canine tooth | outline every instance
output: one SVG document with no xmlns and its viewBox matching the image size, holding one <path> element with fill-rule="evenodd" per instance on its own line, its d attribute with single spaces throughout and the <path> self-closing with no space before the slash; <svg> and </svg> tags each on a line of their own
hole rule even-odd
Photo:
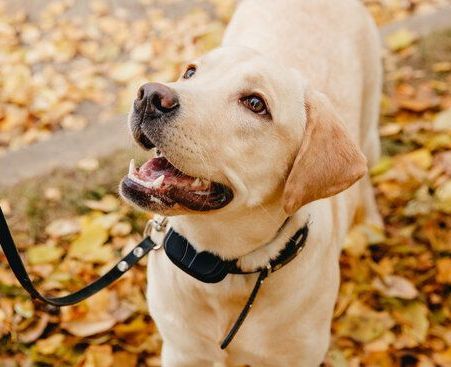
<svg viewBox="0 0 451 367">
<path fill-rule="evenodd" d="M 133 175 L 136 171 L 136 167 L 134 159 L 131 159 L 129 167 L 129 175 Z"/>
<path fill-rule="evenodd" d="M 133 181 L 139 184 L 144 187 L 149 188 L 153 188 L 153 182 L 147 182 L 142 180 L 136 176 L 131 174 L 129 174 L 128 177 Z"/>
<path fill-rule="evenodd" d="M 152 186 L 152 187 L 157 188 L 161 187 L 162 182 L 163 182 L 165 177 L 166 176 L 162 175 L 160 176 L 156 179 L 153 181 Z"/>
<path fill-rule="evenodd" d="M 200 187 L 202 184 L 201 180 L 199 179 L 201 178 L 196 178 L 194 182 L 190 185 L 195 188 L 197 187 Z"/>
<path fill-rule="evenodd" d="M 158 203 L 158 204 L 163 205 L 163 202 L 159 199 L 156 197 L 152 195 L 150 197 L 151 202 L 152 201 Z"/>
</svg>

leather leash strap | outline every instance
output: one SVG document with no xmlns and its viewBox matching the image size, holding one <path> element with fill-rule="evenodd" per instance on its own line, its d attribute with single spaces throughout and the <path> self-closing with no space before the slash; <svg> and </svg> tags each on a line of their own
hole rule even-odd
<svg viewBox="0 0 451 367">
<path fill-rule="evenodd" d="M 153 249 L 160 247 L 147 236 L 131 251 L 124 257 L 108 272 L 87 286 L 73 293 L 59 297 L 46 297 L 37 290 L 30 279 L 14 242 L 3 213 L 0 207 L 0 245 L 11 268 L 21 285 L 33 298 L 57 307 L 72 305 L 82 301 L 103 289 L 118 279 Z M 203 261 L 208 260 L 207 263 L 212 261 L 216 270 L 218 263 L 223 265 L 224 271 L 219 272 L 215 277 L 210 278 L 201 272 L 194 272 L 185 266 L 168 252 L 166 241 L 172 236 L 185 242 L 184 254 L 191 245 L 187 240 L 171 230 L 165 240 L 165 251 L 174 263 L 187 273 L 204 282 L 219 282 L 229 273 L 234 274 L 246 274 L 259 273 L 253 289 L 244 307 L 228 333 L 220 345 L 221 349 L 225 349 L 233 339 L 245 320 L 251 309 L 261 286 L 270 273 L 279 269 L 295 258 L 304 247 L 308 232 L 308 226 L 306 225 L 298 230 L 276 259 L 272 260 L 267 266 L 250 272 L 241 271 L 235 263 L 225 262 L 211 254 L 207 257 L 203 256 Z M 161 231 L 166 224 L 158 224 L 157 230 Z M 205 270 L 204 266 L 198 266 L 200 270 Z"/>
<path fill-rule="evenodd" d="M 47 297 L 41 294 L 34 286 L 27 272 L 15 245 L 2 210 L 0 209 L 0 245 L 10 266 L 16 277 L 22 286 L 33 298 L 57 307 L 72 305 L 82 301 L 108 286 L 119 278 L 138 262 L 140 259 L 157 246 L 148 236 L 141 242 L 110 270 L 105 274 L 87 286 L 69 295 L 58 297 Z"/>
<path fill-rule="evenodd" d="M 270 273 L 270 267 L 261 270 L 258 277 L 254 287 L 246 303 L 237 319 L 228 333 L 221 343 L 220 347 L 222 350 L 226 349 L 237 333 L 245 320 L 254 302 L 260 288 L 263 283 L 263 281 L 267 278 Z"/>
</svg>

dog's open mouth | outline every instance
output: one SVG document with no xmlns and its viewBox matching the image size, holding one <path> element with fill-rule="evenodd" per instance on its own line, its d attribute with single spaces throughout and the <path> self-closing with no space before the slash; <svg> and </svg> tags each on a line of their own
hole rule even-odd
<svg viewBox="0 0 451 367">
<path fill-rule="evenodd" d="M 156 157 L 150 159 L 137 169 L 133 160 L 130 162 L 129 173 L 122 181 L 121 186 L 121 192 L 126 198 L 146 210 L 154 210 L 172 208 L 175 204 L 179 204 L 189 209 L 199 211 L 207 211 L 221 208 L 228 204 L 233 198 L 232 190 L 225 185 L 207 180 L 202 178 L 190 176 L 182 172 L 173 165 L 162 155 L 158 152 Z"/>
</svg>

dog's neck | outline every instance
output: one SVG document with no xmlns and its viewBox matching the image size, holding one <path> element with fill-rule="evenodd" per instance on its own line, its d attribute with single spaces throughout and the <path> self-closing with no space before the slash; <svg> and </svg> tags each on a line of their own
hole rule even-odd
<svg viewBox="0 0 451 367">
<path fill-rule="evenodd" d="M 275 257 L 288 241 L 293 232 L 306 223 L 308 217 L 306 213 L 298 212 L 295 218 L 289 220 L 285 227 L 284 224 L 288 218 L 281 208 L 280 204 L 260 206 L 243 210 L 238 213 L 212 213 L 208 215 L 191 215 L 170 217 L 168 222 L 171 227 L 190 241 L 197 251 L 208 251 L 216 254 L 225 259 L 239 259 L 239 265 L 244 270 L 251 270 L 268 262 L 271 258 Z"/>
</svg>

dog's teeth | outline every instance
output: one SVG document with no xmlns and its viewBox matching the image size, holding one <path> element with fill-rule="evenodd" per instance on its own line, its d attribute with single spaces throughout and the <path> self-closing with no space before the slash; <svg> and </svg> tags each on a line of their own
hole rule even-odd
<svg viewBox="0 0 451 367">
<path fill-rule="evenodd" d="M 164 180 L 165 176 L 163 175 L 162 175 L 157 178 L 157 179 L 153 181 L 152 186 L 152 187 L 157 188 L 161 187 L 161 185 Z"/>
<path fill-rule="evenodd" d="M 134 159 L 131 159 L 129 167 L 129 175 L 132 175 L 136 173 L 136 167 Z"/>
<path fill-rule="evenodd" d="M 152 195 L 150 197 L 151 202 L 152 201 L 158 203 L 158 204 L 163 205 L 163 202 L 159 199 L 156 197 Z"/>
<path fill-rule="evenodd" d="M 208 191 L 195 191 L 194 194 L 196 194 L 200 196 L 207 196 L 211 193 Z"/>
<path fill-rule="evenodd" d="M 140 178 L 133 174 L 129 174 L 128 177 L 133 181 L 139 184 L 144 187 L 149 188 L 153 188 L 153 182 L 147 182 L 143 180 L 140 179 Z"/>
<path fill-rule="evenodd" d="M 199 179 L 201 178 L 196 178 L 194 182 L 191 185 L 193 188 L 200 187 L 202 184 L 201 180 Z"/>
</svg>

